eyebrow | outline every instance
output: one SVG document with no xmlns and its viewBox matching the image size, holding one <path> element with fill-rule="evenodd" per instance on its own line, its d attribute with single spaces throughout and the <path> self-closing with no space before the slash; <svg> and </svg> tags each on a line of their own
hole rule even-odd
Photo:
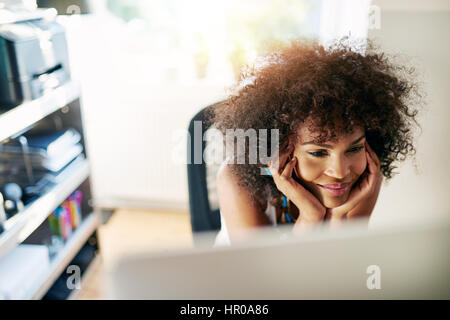
<svg viewBox="0 0 450 320">
<path fill-rule="evenodd" d="M 326 148 L 333 149 L 333 146 L 332 146 L 328 144 L 324 144 L 316 143 L 312 141 L 311 141 L 301 144 L 302 145 L 315 145 Z M 365 138 L 365 135 L 363 135 L 351 143 L 351 146 L 356 144 L 364 138 Z"/>
</svg>

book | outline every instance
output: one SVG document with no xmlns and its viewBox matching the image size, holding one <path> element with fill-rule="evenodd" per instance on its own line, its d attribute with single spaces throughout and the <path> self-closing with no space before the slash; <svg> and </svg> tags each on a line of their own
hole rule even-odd
<svg viewBox="0 0 450 320">
<path fill-rule="evenodd" d="M 37 152 L 30 150 L 29 157 L 33 170 L 46 170 L 54 172 L 60 171 L 65 166 L 83 152 L 82 144 L 78 143 L 74 145 L 69 145 L 58 153 L 51 156 L 41 150 Z M 1 148 L 0 159 L 0 173 L 25 172 L 25 162 L 23 153 L 10 152 L 9 148 Z"/>
<path fill-rule="evenodd" d="M 38 149 L 44 151 L 48 157 L 53 157 L 59 155 L 67 149 L 76 144 L 81 140 L 81 136 L 79 132 L 74 129 L 70 128 L 68 129 L 54 132 L 44 133 L 46 134 L 40 133 L 41 134 L 27 136 L 28 146 L 32 149 Z"/>
</svg>

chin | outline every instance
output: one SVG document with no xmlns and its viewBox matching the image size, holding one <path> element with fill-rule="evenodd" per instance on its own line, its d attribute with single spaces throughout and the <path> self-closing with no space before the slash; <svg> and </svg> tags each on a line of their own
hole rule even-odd
<svg viewBox="0 0 450 320">
<path fill-rule="evenodd" d="M 340 197 L 323 197 L 322 199 L 322 203 L 325 207 L 330 209 L 338 207 L 343 204 L 345 203 L 348 198 L 349 194 L 347 194 L 349 193 L 345 194 Z"/>
</svg>

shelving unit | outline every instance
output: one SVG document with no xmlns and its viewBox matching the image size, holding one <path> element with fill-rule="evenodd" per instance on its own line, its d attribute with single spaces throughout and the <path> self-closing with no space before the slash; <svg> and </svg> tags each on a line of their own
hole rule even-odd
<svg viewBox="0 0 450 320">
<path fill-rule="evenodd" d="M 24 299 L 41 299 L 46 295 L 74 258 L 87 243 L 93 239 L 96 244 L 97 236 L 96 231 L 101 223 L 100 212 L 92 207 L 92 197 L 90 185 L 90 170 L 84 138 L 81 110 L 80 87 L 78 83 L 71 81 L 47 93 L 38 99 L 24 103 L 8 111 L 0 113 L 0 144 L 5 142 L 35 128 L 49 128 L 54 122 L 56 116 L 63 127 L 71 127 L 80 132 L 82 136 L 83 154 L 74 160 L 53 179 L 53 184 L 47 188 L 41 196 L 32 202 L 26 205 L 24 209 L 7 220 L 4 226 L 4 230 L 0 235 L 0 260 L 22 243 L 43 244 L 48 238 L 49 231 L 47 217 L 71 194 L 76 190 L 81 188 L 83 190 L 82 221 L 67 240 L 64 245 L 50 260 L 50 265 L 47 270 L 41 270 L 42 276 L 36 280 L 32 287 L 26 294 Z"/>
<path fill-rule="evenodd" d="M 58 177 L 59 183 L 45 194 L 25 208 L 23 211 L 10 218 L 5 224 L 5 231 L 0 236 L 0 258 L 6 254 L 16 246 L 21 243 L 35 230 L 45 221 L 49 214 L 59 206 L 82 182 L 88 178 L 89 174 L 89 168 L 87 160 L 83 159 L 77 159 L 66 168 Z"/>
<path fill-rule="evenodd" d="M 100 223 L 99 214 L 91 213 L 87 219 L 82 224 L 72 235 L 69 241 L 65 245 L 63 250 L 56 255 L 50 262 L 50 266 L 42 278 L 37 281 L 33 289 L 28 294 L 26 298 L 29 299 L 41 299 L 70 262 L 90 235 L 96 230 Z"/>
</svg>

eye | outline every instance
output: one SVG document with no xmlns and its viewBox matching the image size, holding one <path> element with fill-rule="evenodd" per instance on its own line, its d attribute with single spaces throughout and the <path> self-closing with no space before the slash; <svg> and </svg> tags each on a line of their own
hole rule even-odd
<svg viewBox="0 0 450 320">
<path fill-rule="evenodd" d="M 311 155 L 315 157 L 323 157 L 327 155 L 327 152 L 324 150 L 319 150 L 321 151 L 317 151 L 307 152 Z"/>
<path fill-rule="evenodd" d="M 363 146 L 356 146 L 358 147 L 354 147 L 347 151 L 353 153 L 357 153 L 361 151 L 363 148 Z"/>
</svg>

